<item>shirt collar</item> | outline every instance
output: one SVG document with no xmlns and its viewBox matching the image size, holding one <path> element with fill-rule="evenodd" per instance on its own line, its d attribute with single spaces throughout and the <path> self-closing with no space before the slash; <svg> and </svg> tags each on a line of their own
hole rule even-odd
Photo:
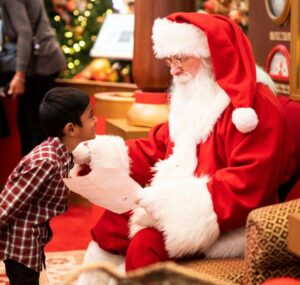
<svg viewBox="0 0 300 285">
<path fill-rule="evenodd" d="M 49 137 L 47 140 L 47 142 L 53 146 L 55 148 L 58 155 L 60 157 L 63 162 L 63 163 L 68 162 L 69 158 L 70 160 L 70 155 L 69 155 L 65 146 L 62 142 L 60 138 L 56 137 Z"/>
</svg>

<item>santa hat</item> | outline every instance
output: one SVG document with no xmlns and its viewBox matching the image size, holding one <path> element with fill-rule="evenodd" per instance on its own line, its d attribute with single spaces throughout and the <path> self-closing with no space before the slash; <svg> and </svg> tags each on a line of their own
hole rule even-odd
<svg viewBox="0 0 300 285">
<path fill-rule="evenodd" d="M 205 58 L 210 57 L 213 67 L 216 81 L 228 95 L 234 108 L 232 116 L 232 121 L 238 130 L 243 133 L 249 132 L 255 129 L 258 123 L 258 119 L 256 113 L 252 107 L 253 106 L 256 89 L 256 75 L 255 62 L 249 41 L 239 27 L 232 21 L 225 17 L 218 15 L 212 15 L 201 13 L 174 13 L 163 19 L 156 19 L 153 26 L 152 35 L 154 52 L 157 58 L 163 58 L 177 55 L 184 56 L 193 56 L 201 58 Z"/>
</svg>

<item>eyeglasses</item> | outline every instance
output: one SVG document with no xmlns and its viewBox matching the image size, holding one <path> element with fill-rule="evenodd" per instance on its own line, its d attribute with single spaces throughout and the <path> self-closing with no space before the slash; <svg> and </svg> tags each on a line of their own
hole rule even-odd
<svg viewBox="0 0 300 285">
<path fill-rule="evenodd" d="M 168 67 L 170 67 L 174 66 L 175 68 L 182 67 L 184 66 L 190 57 L 170 57 L 165 59 L 165 62 Z"/>
</svg>

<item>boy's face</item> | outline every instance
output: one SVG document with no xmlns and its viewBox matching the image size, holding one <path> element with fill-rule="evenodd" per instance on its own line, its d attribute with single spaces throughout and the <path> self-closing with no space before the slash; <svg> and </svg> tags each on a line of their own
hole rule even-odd
<svg viewBox="0 0 300 285">
<path fill-rule="evenodd" d="M 78 126 L 79 129 L 78 134 L 78 139 L 81 141 L 85 141 L 96 138 L 95 137 L 95 132 L 96 124 L 97 120 L 90 105 L 88 105 L 88 106 L 80 118 L 82 126 Z"/>
</svg>

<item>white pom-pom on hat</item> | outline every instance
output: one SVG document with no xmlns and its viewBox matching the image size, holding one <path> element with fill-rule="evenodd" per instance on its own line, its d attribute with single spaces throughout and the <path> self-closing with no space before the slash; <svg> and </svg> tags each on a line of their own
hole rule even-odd
<svg viewBox="0 0 300 285">
<path fill-rule="evenodd" d="M 249 108 L 237 108 L 233 111 L 232 116 L 232 121 L 235 126 L 240 132 L 245 133 L 251 132 L 251 131 L 255 129 L 258 124 L 258 118 L 256 113 L 254 109 L 247 107 Z"/>
</svg>

